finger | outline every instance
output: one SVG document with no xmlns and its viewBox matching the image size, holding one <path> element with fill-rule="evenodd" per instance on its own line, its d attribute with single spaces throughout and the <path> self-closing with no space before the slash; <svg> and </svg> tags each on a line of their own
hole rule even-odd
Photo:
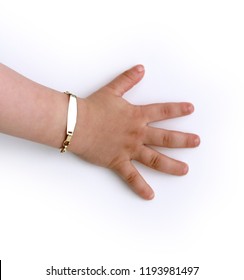
<svg viewBox="0 0 244 280">
<path fill-rule="evenodd" d="M 135 85 L 143 78 L 144 74 L 144 67 L 141 65 L 137 65 L 128 70 L 121 74 L 108 84 L 106 87 L 108 87 L 114 90 L 114 94 L 119 96 L 123 96 L 123 94 L 129 90 Z"/>
<path fill-rule="evenodd" d="M 159 152 L 155 151 L 149 147 L 143 146 L 138 153 L 134 159 L 149 167 L 162 172 L 174 175 L 184 175 L 188 172 L 188 168 L 187 164 L 177 160 L 170 158 L 165 155 L 159 153 Z"/>
<path fill-rule="evenodd" d="M 194 111 L 194 108 L 192 104 L 187 102 L 181 102 L 179 103 L 161 103 L 146 105 L 141 106 L 141 108 L 142 112 L 146 119 L 148 123 L 167 119 L 179 117 L 190 114 Z"/>
<path fill-rule="evenodd" d="M 113 170 L 129 185 L 131 189 L 141 197 L 148 200 L 153 199 L 154 195 L 154 193 L 150 186 L 148 185 L 138 171 L 133 165 L 130 161 L 126 161 L 117 165 Z"/>
<path fill-rule="evenodd" d="M 189 133 L 185 133 L 176 131 L 173 131 L 151 127 L 147 126 L 144 140 L 144 144 L 149 145 L 165 147 L 170 148 L 186 148 L 195 147 L 199 145 L 200 143 L 200 139 L 198 135 Z"/>
</svg>

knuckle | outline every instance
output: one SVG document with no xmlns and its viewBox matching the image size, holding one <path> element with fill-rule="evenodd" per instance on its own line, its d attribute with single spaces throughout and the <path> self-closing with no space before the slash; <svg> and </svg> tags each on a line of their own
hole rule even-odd
<svg viewBox="0 0 244 280">
<path fill-rule="evenodd" d="M 186 139 L 185 143 L 186 147 L 191 147 L 192 146 L 192 142 L 193 142 L 191 138 L 192 137 L 187 136 Z"/>
<path fill-rule="evenodd" d="M 132 151 L 135 151 L 138 146 L 139 144 L 139 147 L 142 143 L 143 145 L 143 140 L 145 137 L 145 133 L 143 129 L 134 129 L 129 132 L 130 138 L 130 147 Z"/>
<path fill-rule="evenodd" d="M 185 137 L 185 147 L 192 147 L 193 145 L 193 140 L 191 136 L 186 134 Z"/>
<path fill-rule="evenodd" d="M 131 124 L 130 123 L 129 135 L 133 138 L 130 140 L 134 142 L 132 143 L 138 143 L 138 141 L 141 142 L 145 135 L 145 127 L 144 123 L 142 110 L 140 106 L 135 106 L 131 112 L 130 116 L 130 120 L 129 120 Z"/>
<path fill-rule="evenodd" d="M 135 81 L 135 77 L 132 75 L 130 71 L 126 71 L 122 73 L 123 76 L 130 81 L 133 82 Z"/>
<path fill-rule="evenodd" d="M 168 134 L 164 134 L 162 140 L 162 146 L 165 147 L 169 147 L 170 145 L 171 139 L 169 135 Z"/>
<path fill-rule="evenodd" d="M 161 114 L 162 112 L 163 117 L 166 117 L 170 115 L 170 109 L 168 105 L 164 105 L 161 109 Z"/>
<path fill-rule="evenodd" d="M 127 175 L 125 179 L 128 184 L 133 184 L 136 180 L 138 175 L 137 172 L 133 172 L 129 173 L 128 177 Z"/>
<path fill-rule="evenodd" d="M 134 105 L 135 111 L 137 115 L 138 116 L 142 117 L 144 115 L 143 110 L 143 106 L 141 105 L 136 105 L 135 107 Z"/>
<path fill-rule="evenodd" d="M 131 118 L 138 126 L 139 128 L 140 126 L 141 125 L 145 123 L 145 118 L 143 110 L 143 107 L 140 105 L 135 105 L 137 106 L 132 105 L 133 107 Z"/>
<path fill-rule="evenodd" d="M 149 163 L 150 167 L 152 167 L 154 169 L 158 169 L 160 165 L 160 159 L 159 155 L 153 155 L 151 158 Z"/>
<path fill-rule="evenodd" d="M 118 90 L 118 86 L 115 84 L 117 83 L 111 82 L 109 84 L 104 87 L 106 91 L 113 91 L 111 92 L 116 91 Z"/>
<path fill-rule="evenodd" d="M 120 156 L 116 156 L 108 163 L 107 167 L 115 171 L 119 171 L 120 169 L 121 162 L 120 161 Z"/>
</svg>

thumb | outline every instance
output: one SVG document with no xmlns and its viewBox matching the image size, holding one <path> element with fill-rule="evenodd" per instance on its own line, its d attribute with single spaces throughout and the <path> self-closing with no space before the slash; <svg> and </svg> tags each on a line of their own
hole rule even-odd
<svg viewBox="0 0 244 280">
<path fill-rule="evenodd" d="M 127 70 L 118 76 L 106 86 L 114 90 L 114 94 L 118 96 L 123 96 L 123 94 L 129 90 L 140 81 L 143 77 L 145 72 L 144 67 L 143 65 L 137 65 L 131 68 L 132 69 Z"/>
</svg>

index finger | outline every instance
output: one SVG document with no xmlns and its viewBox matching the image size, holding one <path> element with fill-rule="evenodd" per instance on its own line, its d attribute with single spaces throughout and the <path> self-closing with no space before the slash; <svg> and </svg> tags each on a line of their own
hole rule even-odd
<svg viewBox="0 0 244 280">
<path fill-rule="evenodd" d="M 191 103 L 187 102 L 182 102 L 176 103 L 172 102 L 174 103 L 158 103 L 146 105 L 141 106 L 142 113 L 148 123 L 153 122 L 169 119 L 183 116 L 191 114 L 194 110 L 194 106 Z"/>
</svg>

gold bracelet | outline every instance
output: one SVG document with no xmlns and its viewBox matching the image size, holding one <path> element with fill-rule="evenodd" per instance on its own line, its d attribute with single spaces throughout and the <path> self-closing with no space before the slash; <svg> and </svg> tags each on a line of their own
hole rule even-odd
<svg viewBox="0 0 244 280">
<path fill-rule="evenodd" d="M 62 153 L 66 152 L 67 149 L 70 144 L 74 131 L 76 125 L 77 115 L 77 97 L 73 94 L 72 94 L 67 91 L 66 90 L 65 94 L 69 95 L 68 116 L 67 114 L 67 128 L 66 137 L 61 148 L 60 147 L 60 152 Z"/>
</svg>

